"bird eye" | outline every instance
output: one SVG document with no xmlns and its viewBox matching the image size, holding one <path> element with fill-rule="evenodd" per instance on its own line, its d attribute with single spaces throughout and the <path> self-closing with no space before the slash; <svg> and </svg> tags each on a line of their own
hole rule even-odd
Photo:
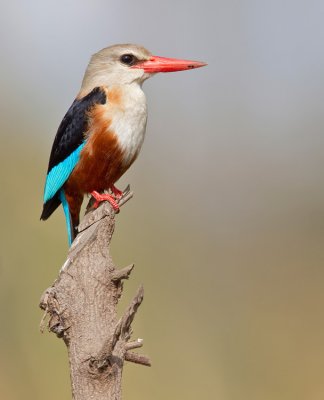
<svg viewBox="0 0 324 400">
<path fill-rule="evenodd" d="M 120 57 L 120 61 L 124 64 L 129 65 L 133 65 L 137 61 L 136 57 L 132 54 L 125 54 Z"/>
</svg>

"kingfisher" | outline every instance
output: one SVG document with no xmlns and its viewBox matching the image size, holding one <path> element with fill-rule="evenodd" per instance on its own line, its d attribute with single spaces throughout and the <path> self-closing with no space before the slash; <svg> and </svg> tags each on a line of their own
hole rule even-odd
<svg viewBox="0 0 324 400">
<path fill-rule="evenodd" d="M 92 56 L 85 73 L 80 90 L 58 128 L 51 150 L 44 191 L 44 202 L 41 220 L 47 220 L 60 204 L 62 204 L 66 221 L 69 245 L 71 245 L 77 233 L 80 211 L 84 195 L 91 194 L 95 200 L 94 208 L 102 201 L 109 201 L 114 211 L 119 212 L 118 201 L 123 194 L 114 184 L 121 177 L 137 158 L 144 139 L 147 119 L 147 108 L 145 95 L 142 89 L 143 82 L 158 72 L 170 72 L 186 70 L 206 66 L 203 62 L 161 57 L 153 55 L 142 46 L 131 44 L 121 44 L 104 48 Z"/>
</svg>

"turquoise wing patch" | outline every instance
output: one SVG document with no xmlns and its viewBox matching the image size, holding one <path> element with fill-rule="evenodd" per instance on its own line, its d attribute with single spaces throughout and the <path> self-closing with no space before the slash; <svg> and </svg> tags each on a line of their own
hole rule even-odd
<svg viewBox="0 0 324 400">
<path fill-rule="evenodd" d="M 46 178 L 44 193 L 44 204 L 49 200 L 54 197 L 56 193 L 60 190 L 66 181 L 78 162 L 80 158 L 80 154 L 85 144 L 85 141 L 65 159 L 50 170 Z"/>
</svg>

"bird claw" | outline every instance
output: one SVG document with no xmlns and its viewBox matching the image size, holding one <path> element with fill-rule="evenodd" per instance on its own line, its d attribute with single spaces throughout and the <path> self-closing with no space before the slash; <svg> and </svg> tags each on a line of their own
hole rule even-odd
<svg viewBox="0 0 324 400">
<path fill-rule="evenodd" d="M 112 194 L 106 193 L 108 192 L 102 193 L 100 193 L 96 191 L 91 192 L 91 194 L 95 201 L 92 206 L 94 209 L 98 208 L 99 204 L 103 201 L 108 201 L 111 205 L 112 207 L 115 211 L 117 214 L 120 210 L 120 208 L 118 203 L 123 197 L 127 196 L 130 192 L 130 185 L 127 185 L 123 192 L 117 188 L 113 185 L 110 188 Z"/>
<path fill-rule="evenodd" d="M 90 193 L 94 198 L 96 200 L 94 204 L 93 203 L 93 208 L 95 208 L 96 209 L 102 201 L 108 201 L 111 205 L 113 209 L 117 212 L 119 212 L 120 209 L 118 204 L 113 196 L 107 193 L 105 193 L 101 194 L 96 191 L 94 191 Z"/>
</svg>

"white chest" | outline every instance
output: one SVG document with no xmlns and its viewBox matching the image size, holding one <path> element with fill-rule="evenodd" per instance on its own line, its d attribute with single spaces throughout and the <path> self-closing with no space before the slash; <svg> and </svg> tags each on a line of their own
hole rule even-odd
<svg viewBox="0 0 324 400">
<path fill-rule="evenodd" d="M 145 95 L 141 88 L 138 84 L 132 84 L 130 85 L 124 85 L 113 88 L 109 88 L 108 92 L 107 109 L 107 116 L 111 121 L 110 129 L 117 135 L 119 144 L 124 152 L 124 161 L 126 164 L 132 161 L 139 152 L 143 142 L 145 134 L 147 119 L 147 108 Z"/>
</svg>

